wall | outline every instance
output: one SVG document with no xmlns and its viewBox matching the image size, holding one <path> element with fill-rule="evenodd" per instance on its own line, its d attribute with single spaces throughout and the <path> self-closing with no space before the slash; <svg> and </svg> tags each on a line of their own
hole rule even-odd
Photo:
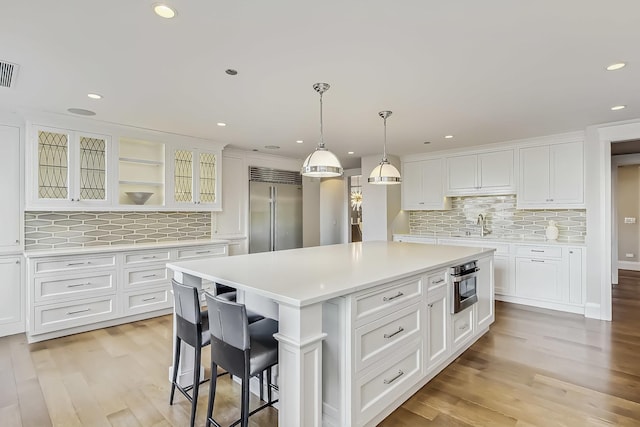
<svg viewBox="0 0 640 427">
<path fill-rule="evenodd" d="M 321 239 L 320 224 L 321 220 L 320 215 L 320 200 L 321 178 L 312 178 L 303 176 L 303 247 L 319 246 Z"/>
<path fill-rule="evenodd" d="M 618 260 L 626 262 L 639 262 L 638 252 L 640 249 L 640 224 L 638 221 L 640 202 L 640 170 L 638 165 L 628 165 L 618 167 L 616 187 L 615 191 L 617 208 L 618 253 Z M 624 217 L 631 217 L 636 218 L 636 224 L 624 224 Z M 634 255 L 628 259 L 625 255 L 629 253 Z"/>
<path fill-rule="evenodd" d="M 342 178 L 328 178 L 322 180 L 320 186 L 320 245 L 326 245 L 343 243 L 345 222 L 345 209 L 346 197 L 345 180 Z"/>
<path fill-rule="evenodd" d="M 487 227 L 491 231 L 491 235 L 508 237 L 535 236 L 545 239 L 545 229 L 551 219 L 556 221 L 559 232 L 558 241 L 584 243 L 586 235 L 586 210 L 516 210 L 516 196 L 512 195 L 498 196 L 452 197 L 452 209 L 445 211 L 410 211 L 409 216 L 409 222 L 410 234 L 432 235 L 436 234 L 448 236 L 468 233 L 479 236 L 480 230 L 477 222 L 478 214 L 484 213 Z"/>
<path fill-rule="evenodd" d="M 29 250 L 99 246 L 167 242 L 187 240 L 205 240 L 211 238 L 211 228 L 212 216 L 210 212 L 62 212 L 48 212 L 25 212 L 25 250 Z"/>
</svg>

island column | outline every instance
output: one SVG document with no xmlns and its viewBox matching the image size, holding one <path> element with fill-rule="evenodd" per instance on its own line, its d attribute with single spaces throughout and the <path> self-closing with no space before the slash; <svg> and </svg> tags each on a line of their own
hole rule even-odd
<svg viewBox="0 0 640 427">
<path fill-rule="evenodd" d="M 279 343 L 279 397 L 280 401 L 279 420 L 279 426 L 284 427 L 320 427 L 322 423 L 322 340 L 327 336 L 322 330 L 322 302 L 302 307 L 289 306 L 282 303 L 279 304 L 279 331 L 275 336 Z"/>
</svg>

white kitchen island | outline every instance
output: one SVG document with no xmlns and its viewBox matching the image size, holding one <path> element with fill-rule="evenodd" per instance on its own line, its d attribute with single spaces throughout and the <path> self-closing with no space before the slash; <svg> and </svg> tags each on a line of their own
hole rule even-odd
<svg viewBox="0 0 640 427">
<path fill-rule="evenodd" d="M 494 318 L 493 279 L 493 249 L 392 242 L 364 242 L 171 263 L 167 264 L 179 282 L 199 286 L 203 278 L 267 298 L 278 304 L 279 333 L 275 336 L 279 342 L 279 426 L 286 427 L 333 425 L 347 426 L 374 425 L 395 409 L 487 331 Z M 478 259 L 478 303 L 459 313 L 451 314 L 450 301 L 449 267 Z"/>
</svg>

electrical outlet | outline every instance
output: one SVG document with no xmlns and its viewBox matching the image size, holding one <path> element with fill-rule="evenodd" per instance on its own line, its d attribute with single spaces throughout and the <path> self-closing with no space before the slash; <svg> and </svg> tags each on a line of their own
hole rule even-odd
<svg viewBox="0 0 640 427">
<path fill-rule="evenodd" d="M 634 256 L 634 254 L 632 253 L 626 253 L 625 256 L 627 258 L 633 258 Z"/>
<path fill-rule="evenodd" d="M 635 224 L 636 222 L 636 218 L 634 217 L 625 217 L 624 219 L 624 223 L 627 224 Z"/>
</svg>

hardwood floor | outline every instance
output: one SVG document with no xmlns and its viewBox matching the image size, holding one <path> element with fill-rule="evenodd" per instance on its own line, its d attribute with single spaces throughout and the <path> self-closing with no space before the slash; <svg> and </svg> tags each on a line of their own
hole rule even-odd
<svg viewBox="0 0 640 427">
<path fill-rule="evenodd" d="M 485 336 L 386 419 L 380 426 L 571 426 L 640 425 L 640 272 L 620 271 L 620 283 L 613 290 L 614 322 L 603 322 L 569 314 L 498 303 L 496 321 Z M 188 424 L 190 404 L 177 393 L 174 406 L 168 405 L 168 369 L 171 359 L 171 316 L 157 318 L 28 345 L 23 334 L 0 338 L 0 426 L 183 426 Z M 220 378 L 215 410 L 227 424 L 239 416 L 239 386 L 225 377 Z M 271 408 L 251 417 L 251 426 L 277 426 L 277 412 Z M 201 388 L 197 425 L 204 425 L 208 388 L 207 384 Z M 203 363 L 208 364 L 208 351 L 204 350 Z"/>
</svg>

